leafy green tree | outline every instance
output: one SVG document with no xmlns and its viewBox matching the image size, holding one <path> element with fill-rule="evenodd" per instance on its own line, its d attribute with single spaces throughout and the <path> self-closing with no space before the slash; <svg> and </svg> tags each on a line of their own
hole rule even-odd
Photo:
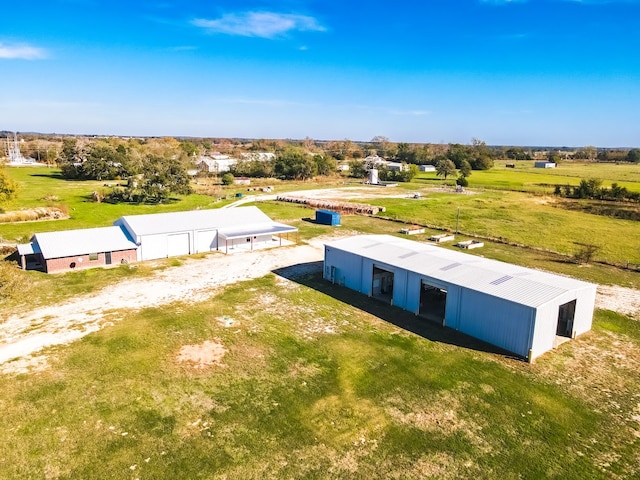
<svg viewBox="0 0 640 480">
<path fill-rule="evenodd" d="M 190 185 L 190 179 L 183 165 L 175 159 L 149 154 L 144 161 L 144 165 L 140 174 L 130 178 L 127 187 L 115 189 L 105 200 L 113 202 L 122 201 L 140 203 L 161 203 L 170 198 L 172 194 L 182 194 L 186 195 L 192 193 L 192 189 Z"/>
<path fill-rule="evenodd" d="M 494 163 L 493 159 L 489 156 L 485 155 L 481 155 L 471 160 L 470 164 L 473 169 L 478 170 L 487 170 L 493 167 Z"/>
<path fill-rule="evenodd" d="M 600 197 L 602 193 L 601 190 L 602 181 L 598 179 L 590 178 L 592 179 L 582 179 L 578 187 L 574 188 L 574 196 L 578 198 L 588 199 L 589 198 L 596 198 Z"/>
<path fill-rule="evenodd" d="M 631 149 L 627 154 L 627 161 L 634 163 L 640 163 L 640 149 Z"/>
<path fill-rule="evenodd" d="M 7 176 L 5 172 L 0 170 L 0 203 L 2 203 L 11 200 L 16 197 L 18 190 L 18 184 Z"/>
<path fill-rule="evenodd" d="M 470 154 L 469 150 L 466 146 L 459 144 L 450 144 L 449 149 L 446 154 L 446 158 L 447 158 L 454 163 L 455 168 L 460 168 L 463 161 L 470 161 Z"/>
<path fill-rule="evenodd" d="M 354 160 L 349 163 L 349 177 L 361 179 L 367 177 L 368 172 L 366 168 L 365 162 L 360 160 Z"/>
<path fill-rule="evenodd" d="M 436 164 L 436 176 L 443 176 L 445 181 L 449 175 L 455 174 L 456 170 L 456 166 L 452 160 L 446 159 L 441 159 Z"/>
<path fill-rule="evenodd" d="M 124 164 L 126 161 L 126 149 L 122 146 L 115 147 L 106 141 L 89 146 L 86 160 L 81 164 L 80 175 L 82 178 L 99 180 L 111 180 L 119 177 L 126 176 L 127 172 L 125 171 Z"/>
<path fill-rule="evenodd" d="M 278 154 L 274 163 L 274 173 L 279 177 L 286 179 L 304 180 L 312 178 L 316 175 L 318 171 L 316 163 L 311 156 L 305 149 L 298 147 L 287 147 Z"/>
<path fill-rule="evenodd" d="M 531 160 L 531 154 L 527 153 L 520 147 L 510 147 L 505 152 L 505 157 L 512 160 Z"/>
<path fill-rule="evenodd" d="M 405 168 L 399 172 L 400 181 L 407 182 L 411 182 L 415 176 L 419 173 L 419 167 L 413 163 L 408 165 L 404 164 Z"/>
<path fill-rule="evenodd" d="M 336 160 L 328 156 L 317 154 L 313 156 L 313 161 L 315 162 L 316 166 L 317 173 L 320 175 L 330 175 L 336 172 L 337 166 Z"/>
<path fill-rule="evenodd" d="M 231 173 L 227 172 L 228 173 L 223 174 L 221 178 L 223 185 L 227 185 L 228 186 L 233 184 L 235 176 Z"/>
<path fill-rule="evenodd" d="M 398 143 L 395 157 L 396 161 L 408 163 L 416 163 L 416 152 L 414 148 L 407 143 L 402 142 Z"/>
<path fill-rule="evenodd" d="M 472 168 L 469 162 L 465 160 L 463 160 L 459 168 L 459 172 L 461 176 L 466 178 L 466 177 L 470 176 L 472 172 Z"/>
<path fill-rule="evenodd" d="M 84 160 L 82 149 L 79 146 L 76 138 L 64 138 L 62 147 L 58 161 L 58 166 L 60 167 L 63 178 L 74 179 L 82 178 L 82 171 L 81 164 Z"/>
<path fill-rule="evenodd" d="M 180 149 L 189 157 L 194 157 L 199 153 L 199 149 L 198 147 L 194 142 L 190 141 L 184 141 L 180 142 Z"/>
</svg>

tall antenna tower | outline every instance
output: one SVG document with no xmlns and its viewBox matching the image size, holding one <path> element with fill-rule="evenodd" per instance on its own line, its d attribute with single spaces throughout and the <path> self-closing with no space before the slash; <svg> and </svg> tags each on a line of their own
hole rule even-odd
<svg viewBox="0 0 640 480">
<path fill-rule="evenodd" d="M 21 153 L 19 145 L 17 138 L 17 132 L 15 132 L 13 141 L 11 141 L 9 134 L 7 137 L 7 150 L 9 161 L 10 163 L 15 164 L 27 163 L 27 160 Z"/>
</svg>

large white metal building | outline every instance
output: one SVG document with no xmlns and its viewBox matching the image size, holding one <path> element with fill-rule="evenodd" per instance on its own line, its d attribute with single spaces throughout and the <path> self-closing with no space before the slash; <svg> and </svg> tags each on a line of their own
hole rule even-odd
<svg viewBox="0 0 640 480">
<path fill-rule="evenodd" d="M 325 245 L 323 278 L 412 312 L 420 317 L 464 333 L 530 360 L 552 349 L 563 340 L 573 338 L 591 329 L 596 291 L 596 285 L 560 276 L 446 249 L 439 246 L 421 243 L 386 235 L 363 235 L 345 238 Z"/>
<path fill-rule="evenodd" d="M 255 206 L 226 209 L 216 209 L 141 215 L 124 216 L 114 222 L 114 225 L 122 227 L 139 247 L 137 251 L 138 260 L 142 261 L 219 250 L 252 249 L 281 240 L 283 235 L 297 232 L 297 228 L 275 222 Z"/>
</svg>

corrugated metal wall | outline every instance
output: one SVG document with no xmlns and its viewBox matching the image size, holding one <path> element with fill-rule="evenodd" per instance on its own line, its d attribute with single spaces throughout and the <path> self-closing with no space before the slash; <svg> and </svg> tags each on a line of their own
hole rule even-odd
<svg viewBox="0 0 640 480">
<path fill-rule="evenodd" d="M 390 265 L 378 262 L 330 247 L 325 247 L 325 261 L 324 278 L 367 295 L 371 295 L 373 268 L 375 266 L 394 273 L 393 305 L 417 314 L 419 310 L 421 284 L 423 280 L 427 283 L 447 290 L 446 312 L 445 325 L 524 357 L 528 357 L 535 316 L 535 309 L 434 279 Z"/>
<path fill-rule="evenodd" d="M 457 330 L 496 346 L 517 354 L 523 357 L 527 357 L 529 353 L 535 317 L 535 309 L 467 289 L 463 289 L 460 298 Z"/>
</svg>

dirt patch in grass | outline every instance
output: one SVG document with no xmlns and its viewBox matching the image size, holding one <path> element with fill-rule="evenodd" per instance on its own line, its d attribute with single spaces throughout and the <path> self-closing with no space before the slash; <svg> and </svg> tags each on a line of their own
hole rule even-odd
<svg viewBox="0 0 640 480">
<path fill-rule="evenodd" d="M 599 308 L 609 310 L 629 316 L 640 321 L 640 290 L 616 286 L 598 285 L 598 294 L 596 300 L 596 307 Z"/>
<path fill-rule="evenodd" d="M 228 350 L 218 340 L 214 341 L 206 341 L 201 344 L 191 345 L 183 345 L 176 356 L 177 363 L 185 364 L 190 367 L 196 369 L 203 369 L 214 366 L 224 367 L 223 358 Z"/>
<path fill-rule="evenodd" d="M 447 392 L 428 404 L 422 404 L 416 408 L 411 408 L 411 405 L 401 399 L 395 398 L 388 399 L 386 413 L 397 422 L 406 425 L 425 431 L 429 431 L 447 436 L 462 434 L 480 451 L 484 454 L 489 454 L 492 449 L 483 437 L 482 432 L 482 426 L 464 418 L 459 414 L 464 410 L 457 397 L 449 392 Z"/>
</svg>

